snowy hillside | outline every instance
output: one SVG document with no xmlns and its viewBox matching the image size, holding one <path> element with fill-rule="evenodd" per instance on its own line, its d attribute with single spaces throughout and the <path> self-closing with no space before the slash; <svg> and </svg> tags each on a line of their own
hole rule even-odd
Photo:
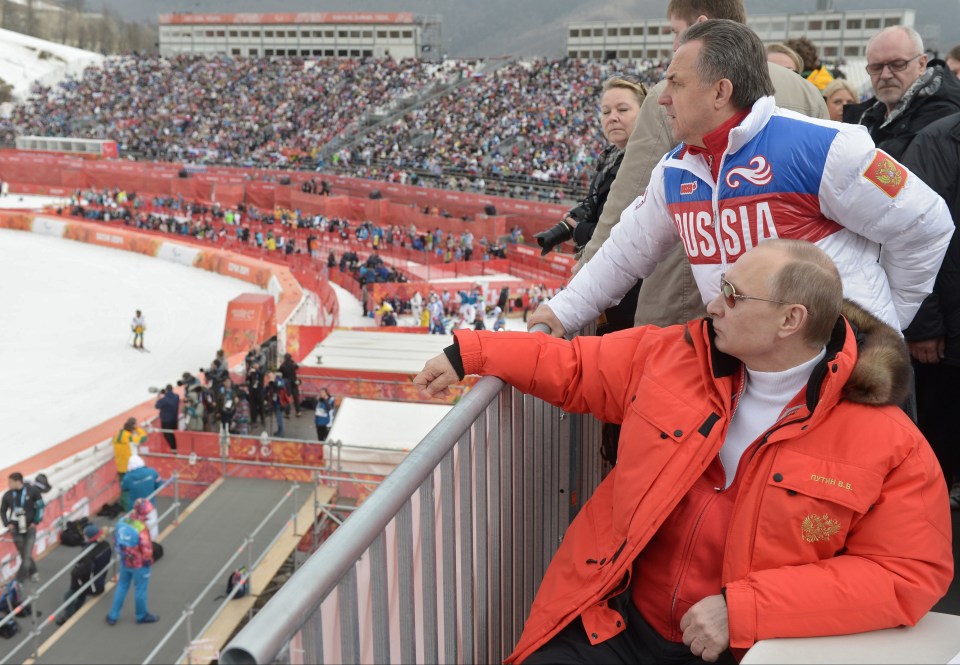
<svg viewBox="0 0 960 665">
<path fill-rule="evenodd" d="M 29 95 L 31 85 L 35 80 L 46 86 L 51 86 L 70 75 L 79 76 L 87 66 L 99 64 L 105 57 L 96 53 L 36 38 L 8 30 L 0 29 L 0 77 L 7 83 L 13 86 L 13 93 L 18 101 L 24 101 Z"/>
</svg>

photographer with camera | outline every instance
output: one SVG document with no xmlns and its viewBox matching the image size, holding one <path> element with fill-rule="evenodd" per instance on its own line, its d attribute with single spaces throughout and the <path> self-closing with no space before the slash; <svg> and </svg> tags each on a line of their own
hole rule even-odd
<svg viewBox="0 0 960 665">
<path fill-rule="evenodd" d="M 164 430 L 163 435 L 173 452 L 176 453 L 177 449 L 177 445 L 174 431 L 178 429 L 178 425 L 180 405 L 180 397 L 173 389 L 172 385 L 168 384 L 164 389 L 160 391 L 160 397 L 155 404 L 155 408 L 159 410 L 159 414 L 161 429 Z M 178 380 L 178 384 L 183 383 Z"/>
<path fill-rule="evenodd" d="M 224 362 L 217 358 L 212 363 L 209 369 L 200 371 L 205 373 L 206 378 L 211 384 L 213 389 L 216 390 L 221 386 L 225 379 L 229 378 L 229 373 Z"/>
<path fill-rule="evenodd" d="M 238 396 L 231 379 L 226 378 L 223 382 L 216 390 L 215 395 L 217 407 L 217 414 L 219 421 L 219 432 L 222 434 L 229 434 L 238 408 Z"/>
<path fill-rule="evenodd" d="M 182 373 L 182 378 L 175 383 L 179 387 L 185 387 L 185 390 L 190 390 L 192 387 L 200 384 L 200 380 L 187 371 Z"/>
<path fill-rule="evenodd" d="M 614 76 L 603 82 L 600 103 L 600 118 L 603 135 L 609 143 L 600 156 L 586 197 L 566 214 L 564 219 L 549 229 L 533 235 L 541 249 L 541 255 L 546 255 L 555 247 L 570 239 L 574 240 L 579 254 L 592 237 L 623 158 L 626 145 L 635 127 L 641 105 L 647 93 L 643 85 L 619 76 Z M 606 333 L 631 327 L 640 285 L 639 281 L 624 297 L 620 304 L 608 309 L 605 313 Z"/>
<path fill-rule="evenodd" d="M 276 430 L 273 435 L 281 437 L 285 437 L 284 419 L 283 414 L 291 399 L 287 391 L 285 379 L 273 372 L 268 372 L 264 379 L 264 402 L 272 412 L 276 420 Z"/>
<path fill-rule="evenodd" d="M 202 432 L 205 428 L 205 408 L 203 400 L 203 387 L 198 384 L 187 390 L 184 400 L 184 414 L 186 417 L 186 430 Z"/>
<path fill-rule="evenodd" d="M 249 420 L 249 424 L 255 424 L 259 418 L 261 423 L 266 423 L 266 415 L 263 406 L 264 377 L 261 362 L 254 360 L 247 365 L 247 371 L 245 376 L 245 380 L 250 408 Z"/>
<path fill-rule="evenodd" d="M 4 526 L 10 529 L 14 543 L 21 559 L 21 564 L 16 574 L 16 579 L 23 583 L 28 577 L 34 582 L 40 581 L 33 555 L 33 550 L 36 538 L 36 526 L 39 522 L 38 506 L 42 500 L 40 489 L 33 485 L 24 483 L 23 475 L 19 472 L 12 472 L 8 478 L 9 491 L 5 492 L 0 503 L 0 517 Z"/>
</svg>

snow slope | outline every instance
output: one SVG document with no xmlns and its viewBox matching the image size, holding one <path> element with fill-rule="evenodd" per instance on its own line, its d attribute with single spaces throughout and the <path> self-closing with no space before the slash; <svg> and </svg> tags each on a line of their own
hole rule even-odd
<svg viewBox="0 0 960 665">
<path fill-rule="evenodd" d="M 37 81 L 46 86 L 52 86 L 69 76 L 80 76 L 87 66 L 100 64 L 105 56 L 96 53 L 40 39 L 8 30 L 0 29 L 0 77 L 7 83 L 13 86 L 13 94 L 20 102 L 28 99 L 32 82 Z M 52 57 L 40 58 L 42 52 L 48 52 Z"/>
<path fill-rule="evenodd" d="M 151 398 L 147 387 L 173 383 L 185 372 L 208 366 L 220 344 L 228 301 L 241 293 L 264 292 L 249 283 L 137 254 L 24 232 L 0 230 L 0 301 L 5 305 L 0 320 L 0 405 L 0 457 L 10 466 Z M 131 348 L 130 320 L 137 308 L 143 310 L 148 325 L 144 343 L 150 354 Z"/>
</svg>

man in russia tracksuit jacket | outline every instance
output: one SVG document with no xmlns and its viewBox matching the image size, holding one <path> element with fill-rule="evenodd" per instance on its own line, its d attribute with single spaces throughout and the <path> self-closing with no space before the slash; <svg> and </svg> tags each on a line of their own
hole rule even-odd
<svg viewBox="0 0 960 665">
<path fill-rule="evenodd" d="M 667 85 L 659 101 L 666 108 L 674 138 L 682 143 L 663 158 L 652 174 L 647 191 L 622 213 L 621 220 L 595 257 L 583 267 L 566 288 L 532 316 L 527 324 L 546 323 L 556 336 L 577 330 L 620 299 L 638 279 L 646 277 L 679 241 L 684 246 L 704 303 L 718 293 L 721 275 L 750 248 L 773 237 L 810 240 L 832 257 L 843 279 L 844 294 L 899 331 L 906 328 L 933 285 L 954 228 L 944 201 L 896 160 L 875 147 L 864 128 L 805 117 L 776 108 L 762 42 L 748 27 L 729 21 L 709 20 L 689 27 L 667 72 Z"/>
</svg>

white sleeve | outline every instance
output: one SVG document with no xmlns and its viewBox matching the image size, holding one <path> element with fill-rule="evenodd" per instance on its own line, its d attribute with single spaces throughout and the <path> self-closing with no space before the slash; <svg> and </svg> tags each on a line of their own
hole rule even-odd
<svg viewBox="0 0 960 665">
<path fill-rule="evenodd" d="M 826 215 L 851 231 L 882 245 L 880 263 L 886 273 L 895 307 L 902 329 L 909 325 L 925 297 L 932 292 L 934 283 L 954 229 L 950 213 L 943 199 L 904 166 L 876 147 L 866 132 L 857 128 L 838 133 L 829 151 L 820 188 L 820 207 Z"/>
<path fill-rule="evenodd" d="M 550 301 L 550 307 L 568 333 L 578 330 L 606 309 L 618 303 L 631 287 L 640 279 L 649 275 L 660 261 L 664 259 L 680 238 L 665 202 L 663 191 L 663 162 L 653 170 L 647 191 L 621 213 L 620 221 L 613 229 L 609 238 L 591 260 L 587 262 L 567 286 Z"/>
</svg>

